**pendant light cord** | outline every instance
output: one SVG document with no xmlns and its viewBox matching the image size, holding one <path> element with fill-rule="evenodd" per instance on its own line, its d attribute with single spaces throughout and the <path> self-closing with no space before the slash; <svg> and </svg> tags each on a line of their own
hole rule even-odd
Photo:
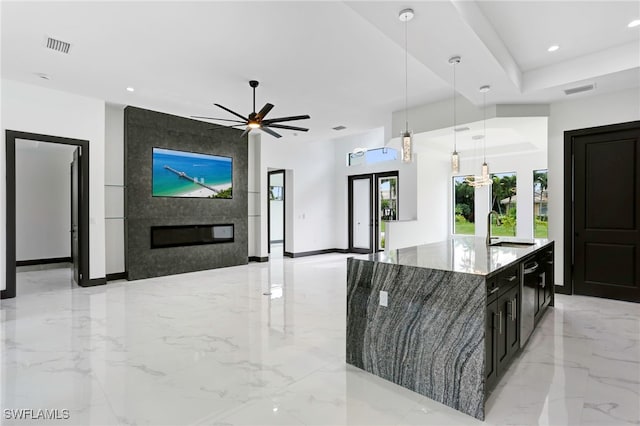
<svg viewBox="0 0 640 426">
<path fill-rule="evenodd" d="M 405 22 L 405 133 L 409 133 L 408 130 L 408 18 Z"/>
<path fill-rule="evenodd" d="M 486 137 L 487 139 L 486 132 L 486 92 L 483 92 L 483 132 L 484 136 L 483 141 L 483 162 L 486 163 Z"/>
<path fill-rule="evenodd" d="M 454 112 L 453 110 L 454 123 L 453 127 L 454 133 L 454 153 L 458 152 L 457 151 L 457 138 L 456 125 L 457 121 L 456 104 L 456 63 L 455 61 L 453 64 L 453 106 Z"/>
</svg>

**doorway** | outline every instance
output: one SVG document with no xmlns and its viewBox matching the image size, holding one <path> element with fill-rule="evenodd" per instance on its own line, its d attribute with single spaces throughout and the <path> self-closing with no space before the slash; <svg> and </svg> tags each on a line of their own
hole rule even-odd
<svg viewBox="0 0 640 426">
<path fill-rule="evenodd" d="M 398 178 L 398 171 L 385 172 L 348 176 L 348 209 L 349 231 L 349 251 L 355 253 L 369 253 L 384 250 L 386 243 L 386 221 L 398 220 L 398 195 L 399 191 Z"/>
<path fill-rule="evenodd" d="M 0 299 L 16 297 L 16 266 L 17 262 L 16 237 L 16 145 L 28 141 L 42 142 L 75 146 L 74 160 L 71 166 L 72 173 L 71 192 L 71 207 L 72 213 L 70 221 L 71 252 L 75 281 L 80 286 L 91 286 L 89 276 L 89 141 L 7 130 L 6 137 L 6 289 L 0 292 Z"/>
<path fill-rule="evenodd" d="M 640 207 L 640 121 L 565 132 L 565 230 L 564 277 L 565 285 L 570 285 L 570 293 L 629 301 L 640 302 Z"/>
<path fill-rule="evenodd" d="M 282 257 L 286 251 L 285 246 L 285 210 L 286 204 L 285 191 L 286 185 L 285 170 L 274 170 L 268 172 L 268 206 L 267 210 L 268 220 L 268 228 L 267 232 L 268 238 L 268 253 Z"/>
</svg>

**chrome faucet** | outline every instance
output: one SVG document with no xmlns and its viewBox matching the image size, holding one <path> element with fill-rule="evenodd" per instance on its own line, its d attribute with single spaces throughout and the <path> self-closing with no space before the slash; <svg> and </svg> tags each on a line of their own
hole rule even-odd
<svg viewBox="0 0 640 426">
<path fill-rule="evenodd" d="M 492 214 L 495 214 L 497 218 L 498 217 L 498 213 L 496 211 L 492 210 L 488 213 L 487 220 L 487 229 L 486 244 L 487 246 L 491 245 L 491 242 L 493 238 L 497 239 L 497 237 L 492 237 L 491 234 L 491 218 Z"/>
</svg>

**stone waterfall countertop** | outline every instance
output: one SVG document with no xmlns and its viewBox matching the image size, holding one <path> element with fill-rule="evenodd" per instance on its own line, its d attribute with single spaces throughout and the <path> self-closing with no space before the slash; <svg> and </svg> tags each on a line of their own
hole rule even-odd
<svg viewBox="0 0 640 426">
<path fill-rule="evenodd" d="M 502 238 L 494 240 L 493 244 L 501 242 L 530 243 L 534 244 L 515 247 L 500 246 L 492 245 L 487 247 L 485 237 L 461 236 L 454 236 L 444 241 L 365 255 L 355 256 L 356 259 L 396 265 L 400 265 L 485 276 L 492 275 L 507 266 L 539 250 L 549 244 L 552 240 L 544 239 L 525 240 L 514 238 Z"/>
</svg>

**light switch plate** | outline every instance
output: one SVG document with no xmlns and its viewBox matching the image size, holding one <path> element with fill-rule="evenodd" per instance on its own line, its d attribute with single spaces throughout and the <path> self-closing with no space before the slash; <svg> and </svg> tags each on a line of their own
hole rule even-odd
<svg viewBox="0 0 640 426">
<path fill-rule="evenodd" d="M 381 306 L 387 307 L 388 305 L 388 292 L 384 291 L 380 291 L 379 300 L 380 307 Z"/>
</svg>

